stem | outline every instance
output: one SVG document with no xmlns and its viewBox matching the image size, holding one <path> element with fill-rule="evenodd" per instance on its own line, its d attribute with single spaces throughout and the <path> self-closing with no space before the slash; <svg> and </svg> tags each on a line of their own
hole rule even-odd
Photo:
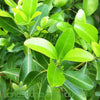
<svg viewBox="0 0 100 100">
<path fill-rule="evenodd" d="M 81 63 L 75 67 L 74 66 L 74 70 L 76 70 L 86 62 L 83 62 Z"/>
</svg>

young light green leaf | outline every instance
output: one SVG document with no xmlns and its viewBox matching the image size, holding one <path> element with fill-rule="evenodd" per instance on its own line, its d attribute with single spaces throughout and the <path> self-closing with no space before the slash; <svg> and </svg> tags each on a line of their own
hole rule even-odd
<svg viewBox="0 0 100 100">
<path fill-rule="evenodd" d="M 72 27 L 69 23 L 65 22 L 60 22 L 57 24 L 57 28 L 62 31 L 64 32 L 65 31 L 69 28 L 73 28 Z"/>
<path fill-rule="evenodd" d="M 35 24 L 31 27 L 31 34 L 30 32 L 31 35 L 37 30 L 37 26 L 40 26 L 41 19 L 46 16 L 48 16 L 49 9 L 47 5 L 45 4 L 43 5 L 38 7 L 37 10 L 38 12 L 39 10 L 42 14 L 36 18 L 33 20 L 35 20 Z"/>
<path fill-rule="evenodd" d="M 48 41 L 42 38 L 33 38 L 26 40 L 24 43 L 24 45 L 28 47 L 28 48 L 32 48 L 31 49 L 39 52 L 44 54 L 49 57 L 53 59 L 56 59 L 57 57 L 57 53 L 55 47 Z"/>
<path fill-rule="evenodd" d="M 92 49 L 96 56 L 96 57 L 100 57 L 100 45 L 97 43 L 96 42 L 92 42 Z"/>
<path fill-rule="evenodd" d="M 76 15 L 75 18 L 75 23 L 82 22 L 82 23 L 86 23 L 86 19 L 84 11 L 81 9 L 80 9 Z"/>
<path fill-rule="evenodd" d="M 8 40 L 4 38 L 0 38 L 0 46 L 7 46 L 8 42 Z"/>
<path fill-rule="evenodd" d="M 64 21 L 64 12 L 60 11 L 62 12 L 58 12 L 50 16 L 50 20 L 51 19 L 59 21 Z"/>
<path fill-rule="evenodd" d="M 19 80 L 22 81 L 24 81 L 26 77 L 31 71 L 35 70 L 34 63 L 33 65 L 33 60 L 31 54 L 27 54 L 24 60 L 21 68 Z"/>
<path fill-rule="evenodd" d="M 73 84 L 69 81 L 66 79 L 64 85 L 63 86 L 64 88 L 68 93 L 74 100 L 86 100 L 86 96 L 82 89 L 78 88 L 77 86 Z"/>
<path fill-rule="evenodd" d="M 51 87 L 56 87 L 60 86 L 64 83 L 65 79 L 65 78 L 63 74 L 62 70 L 61 70 L 55 66 L 55 64 L 51 59 L 49 66 L 48 67 L 47 78 L 49 83 Z"/>
<path fill-rule="evenodd" d="M 21 71 L 17 68 L 10 68 L 12 69 L 8 69 L 4 71 L 1 72 L 5 74 L 9 77 L 7 78 L 9 78 L 15 82 L 18 82 L 19 80 L 19 71 Z"/>
<path fill-rule="evenodd" d="M 91 42 L 97 42 L 98 38 L 98 30 L 93 26 L 89 24 L 83 23 L 78 23 L 74 25 L 74 28 L 78 35 L 82 38 L 87 42 L 91 44 Z"/>
<path fill-rule="evenodd" d="M 8 17 L 13 18 L 8 12 L 4 11 L 1 11 L 0 9 L 0 16 L 3 17 Z"/>
<path fill-rule="evenodd" d="M 26 1 L 28 0 L 23 0 L 23 5 L 22 6 L 23 10 L 26 15 L 29 20 L 35 12 L 37 7 L 37 0 L 30 0 Z"/>
<path fill-rule="evenodd" d="M 60 89 L 58 88 L 50 87 L 49 84 L 46 92 L 46 95 L 44 99 L 45 100 L 61 100 L 61 96 Z"/>
<path fill-rule="evenodd" d="M 75 49 L 70 50 L 65 56 L 63 60 L 73 61 L 78 62 L 85 62 L 94 60 L 94 56 L 90 53 L 89 52 L 79 48 L 75 48 Z"/>
<path fill-rule="evenodd" d="M 91 90 L 93 87 L 93 83 L 91 79 L 86 75 L 85 74 L 80 72 L 81 71 L 66 71 L 64 74 L 67 80 L 69 81 L 80 88 L 81 88 L 85 90 Z"/>
<path fill-rule="evenodd" d="M 99 2 L 99 0 L 83 0 L 83 7 L 85 12 L 87 16 L 89 16 L 94 13 L 97 9 Z"/>
<path fill-rule="evenodd" d="M 36 17 L 42 14 L 41 13 L 40 11 L 36 11 L 32 16 L 30 20 L 30 21 Z"/>
<path fill-rule="evenodd" d="M 58 55 L 58 59 L 61 60 L 63 59 L 67 52 L 73 48 L 74 46 L 75 39 L 73 30 L 71 29 L 72 28 L 68 29 L 63 33 L 62 34 L 57 41 L 56 46 L 55 45 Z"/>
<path fill-rule="evenodd" d="M 12 0 L 4 0 L 8 6 L 10 6 L 14 8 L 18 5 Z"/>
<path fill-rule="evenodd" d="M 10 32 L 14 35 L 15 33 L 15 35 L 19 35 L 21 32 L 23 34 L 15 23 L 11 18 L 1 17 L 0 18 L 0 26 L 2 26 L 2 28 L 3 28 Z"/>
</svg>

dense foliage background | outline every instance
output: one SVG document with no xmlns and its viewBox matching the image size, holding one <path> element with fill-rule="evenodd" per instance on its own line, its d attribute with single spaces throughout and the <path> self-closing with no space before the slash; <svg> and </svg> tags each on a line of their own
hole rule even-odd
<svg viewBox="0 0 100 100">
<path fill-rule="evenodd" d="M 99 100 L 100 98 L 100 12 L 100 0 L 0 0 L 0 100 Z"/>
</svg>

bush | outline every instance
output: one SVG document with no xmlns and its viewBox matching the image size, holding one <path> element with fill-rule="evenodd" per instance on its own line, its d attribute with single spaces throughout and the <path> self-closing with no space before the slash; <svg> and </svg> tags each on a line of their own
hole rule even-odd
<svg viewBox="0 0 100 100">
<path fill-rule="evenodd" d="M 4 9 L 0 10 L 0 100 L 59 100 L 99 100 L 100 94 L 100 52 L 99 29 L 99 1 L 97 0 L 19 0 L 17 4 L 12 0 L 4 0 L 9 7 L 9 11 L 5 11 Z"/>
</svg>

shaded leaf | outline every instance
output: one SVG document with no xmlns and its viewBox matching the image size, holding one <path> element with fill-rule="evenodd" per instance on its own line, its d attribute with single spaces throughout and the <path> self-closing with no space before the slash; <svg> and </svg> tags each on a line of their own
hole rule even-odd
<svg viewBox="0 0 100 100">
<path fill-rule="evenodd" d="M 31 54 L 27 54 L 25 58 L 24 59 L 23 63 L 21 67 L 20 75 L 19 79 L 20 81 L 24 81 L 27 76 L 31 71 L 35 70 L 34 63 L 33 65 L 33 60 Z"/>
<path fill-rule="evenodd" d="M 92 81 L 88 76 L 81 72 L 77 71 L 66 71 L 64 74 L 67 80 L 69 81 L 80 88 L 84 89 L 85 90 L 91 90 L 93 87 L 93 82 Z"/>
<path fill-rule="evenodd" d="M 65 80 L 65 82 L 63 86 L 64 88 L 68 93 L 68 95 L 69 93 L 71 97 L 75 100 L 86 100 L 86 96 L 82 89 L 78 88 L 78 87 L 67 80 Z"/>
<path fill-rule="evenodd" d="M 7 17 L 3 18 L 5 17 L 0 17 L 0 26 L 2 26 L 2 28 L 3 28 L 10 32 L 14 35 L 14 34 L 17 35 L 20 33 L 22 33 L 18 27 L 15 23 L 11 18 L 5 18 Z"/>
</svg>

